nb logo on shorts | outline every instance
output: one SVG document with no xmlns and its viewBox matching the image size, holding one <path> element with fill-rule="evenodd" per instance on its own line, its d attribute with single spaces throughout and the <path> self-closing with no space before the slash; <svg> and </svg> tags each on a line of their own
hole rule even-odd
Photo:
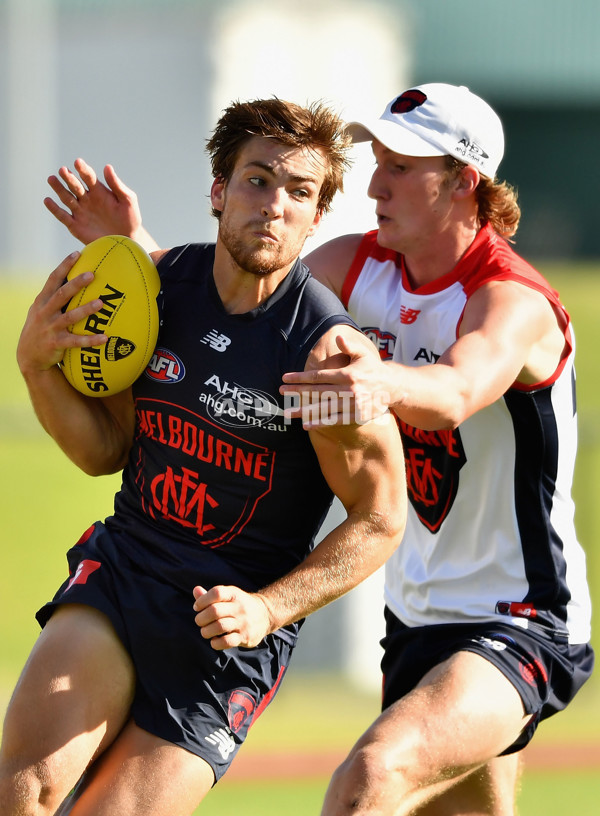
<svg viewBox="0 0 600 816">
<path fill-rule="evenodd" d="M 235 741 L 229 732 L 225 728 L 220 728 L 204 738 L 207 742 L 216 747 L 223 760 L 227 760 L 229 756 L 235 749 Z"/>
<path fill-rule="evenodd" d="M 213 329 L 205 335 L 201 342 L 210 346 L 214 350 L 220 352 L 224 352 L 231 343 L 231 339 Z"/>
<path fill-rule="evenodd" d="M 483 646 L 487 648 L 491 649 L 495 651 L 504 651 L 507 647 L 507 643 L 491 638 L 482 636 L 480 637 L 473 638 L 473 641 L 479 643 Z"/>
</svg>

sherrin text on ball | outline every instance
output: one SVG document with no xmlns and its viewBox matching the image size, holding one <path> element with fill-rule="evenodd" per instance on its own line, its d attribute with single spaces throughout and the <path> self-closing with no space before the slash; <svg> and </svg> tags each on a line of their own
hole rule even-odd
<svg viewBox="0 0 600 816">
<path fill-rule="evenodd" d="M 84 348 L 71 348 L 66 350 L 61 365 L 62 370 L 69 383 L 83 394 L 99 397 L 110 396 L 126 389 L 143 373 L 155 349 L 159 326 L 159 313 L 157 299 L 160 289 L 160 278 L 152 260 L 142 247 L 129 238 L 118 235 L 109 235 L 93 241 L 82 250 L 80 257 L 68 273 L 69 280 L 86 271 L 94 272 L 94 280 L 75 295 L 67 306 L 67 311 L 97 298 L 103 302 L 102 309 L 75 323 L 70 330 L 74 333 L 88 335 L 108 335 L 108 343 Z"/>
</svg>

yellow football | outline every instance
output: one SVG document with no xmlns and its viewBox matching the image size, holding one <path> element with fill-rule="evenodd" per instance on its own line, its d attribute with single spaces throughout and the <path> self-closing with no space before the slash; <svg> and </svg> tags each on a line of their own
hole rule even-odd
<svg viewBox="0 0 600 816">
<path fill-rule="evenodd" d="M 94 272 L 94 280 L 75 295 L 66 307 L 67 311 L 97 298 L 102 300 L 103 306 L 99 311 L 76 323 L 69 329 L 74 333 L 88 335 L 109 335 L 106 345 L 67 349 L 61 363 L 62 372 L 72 386 L 84 394 L 94 397 L 110 396 L 127 388 L 143 373 L 155 349 L 159 327 L 159 312 L 157 299 L 160 289 L 160 279 L 153 261 L 141 246 L 127 237 L 112 235 L 100 238 L 87 245 L 68 274 L 69 280 L 86 271 Z"/>
</svg>

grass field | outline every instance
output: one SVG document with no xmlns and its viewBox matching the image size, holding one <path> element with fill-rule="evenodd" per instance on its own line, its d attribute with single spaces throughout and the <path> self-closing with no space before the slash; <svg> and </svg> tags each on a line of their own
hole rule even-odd
<svg viewBox="0 0 600 816">
<path fill-rule="evenodd" d="M 14 359 L 17 335 L 38 285 L 0 284 L 1 307 L 0 342 L 7 351 L 0 394 L 0 517 L 2 521 L 2 561 L 0 571 L 0 711 L 4 706 L 38 631 L 32 614 L 64 577 L 66 548 L 94 518 L 108 514 L 119 477 L 93 479 L 83 476 L 55 447 L 38 427 Z M 600 512 L 597 495 L 600 484 L 600 381 L 596 353 L 600 333 L 596 305 L 600 300 L 600 267 L 559 267 L 544 269 L 570 310 L 577 331 L 578 349 L 577 361 L 580 427 L 580 446 L 575 489 L 578 531 L 588 554 L 589 575 L 595 602 L 595 634 L 600 610 Z M 348 687 L 342 678 L 295 675 L 293 669 L 274 706 L 268 709 L 254 728 L 243 753 L 258 756 L 293 750 L 345 750 L 377 713 L 377 699 Z M 600 796 L 600 767 L 562 770 L 573 744 L 600 742 L 600 678 L 594 677 L 566 713 L 543 725 L 535 742 L 556 746 L 557 765 L 550 770 L 525 769 L 520 805 L 521 816 L 549 816 L 576 813 L 580 816 L 597 813 Z M 207 816 L 255 816 L 317 814 L 327 781 L 326 775 L 320 778 L 241 781 L 226 778 L 213 791 L 200 811 Z"/>
</svg>

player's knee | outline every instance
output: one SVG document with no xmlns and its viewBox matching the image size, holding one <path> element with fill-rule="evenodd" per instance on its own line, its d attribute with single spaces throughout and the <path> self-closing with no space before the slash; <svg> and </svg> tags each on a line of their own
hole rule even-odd
<svg viewBox="0 0 600 816">
<path fill-rule="evenodd" d="M 401 765 L 380 744 L 368 743 L 354 749 L 348 757 L 334 772 L 328 793 L 329 808 L 324 811 L 327 816 L 347 814 L 367 814 L 371 816 L 390 812 L 387 804 L 389 791 L 393 790 L 397 802 L 401 799 L 405 789 L 405 774 Z"/>
<path fill-rule="evenodd" d="M 48 816 L 56 811 L 65 795 L 61 793 L 53 783 L 46 764 L 42 762 L 39 766 L 17 769 L 6 767 L 0 767 L 0 816 Z"/>
</svg>

